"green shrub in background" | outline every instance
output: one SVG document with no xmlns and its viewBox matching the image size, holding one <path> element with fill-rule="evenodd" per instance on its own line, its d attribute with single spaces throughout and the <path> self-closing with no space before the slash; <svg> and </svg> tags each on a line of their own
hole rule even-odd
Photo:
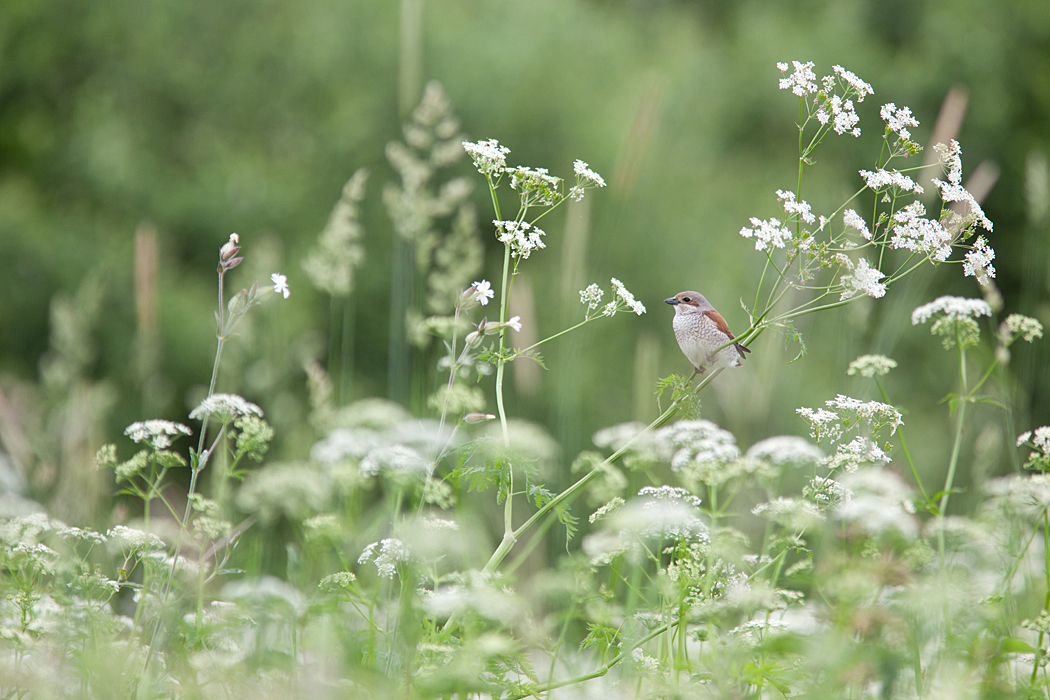
<svg viewBox="0 0 1050 700">
<path fill-rule="evenodd" d="M 274 431 L 258 405 L 220 389 L 222 361 L 267 297 L 290 297 L 288 279 L 280 274 L 227 297 L 226 274 L 252 258 L 252 243 L 234 233 L 218 252 L 217 344 L 210 386 L 187 421 L 200 424 L 196 447 L 177 446 L 195 431 L 181 422 L 146 419 L 125 430 L 139 450 L 126 459 L 115 445 L 102 446 L 95 460 L 141 508 L 132 521 L 95 529 L 70 526 L 39 512 L 0 524 L 0 686 L 3 697 L 581 697 L 951 697 L 1046 696 L 1050 621 L 1050 428 L 1040 426 L 1017 437 L 1029 450 L 1025 471 L 988 479 L 999 453 L 978 436 L 973 460 L 961 454 L 976 406 L 985 404 L 1010 428 L 1008 363 L 1014 343 L 1040 340 L 1040 322 L 1014 313 L 999 322 L 989 220 L 962 182 L 961 148 L 955 140 L 938 146 L 940 208 L 928 216 L 911 135 L 918 122 L 908 108 L 885 104 L 874 162 L 860 173 L 863 183 L 836 209 L 820 216 L 802 196 L 815 149 L 828 139 L 861 136 L 855 105 L 873 93 L 870 85 L 839 65 L 819 81 L 812 63 L 781 64 L 781 88 L 796 95 L 799 112 L 798 176 L 793 190 L 777 190 L 778 213 L 739 230 L 764 260 L 739 343 L 750 344 L 769 330 L 786 334 L 793 350 L 806 347 L 797 319 L 908 289 L 912 273 L 931 265 L 957 265 L 980 284 L 986 299 L 940 296 L 913 309 L 911 324 L 929 324 L 956 370 L 940 422 L 951 437 L 940 484 L 912 450 L 927 440 L 889 396 L 884 379 L 909 361 L 871 354 L 850 362 L 848 373 L 872 382 L 882 402 L 839 395 L 796 412 L 815 443 L 797 435 L 767 436 L 743 450 L 732 433 L 701 417 L 700 392 L 728 376 L 719 368 L 697 380 L 673 374 L 657 387 L 666 408 L 652 423 L 627 422 L 607 428 L 567 467 L 555 442 L 537 425 L 514 418 L 503 391 L 508 366 L 546 362 L 540 353 L 594 322 L 625 327 L 647 311 L 619 279 L 582 288 L 574 322 L 545 339 L 516 343 L 527 322 L 510 311 L 515 281 L 547 245 L 541 219 L 558 206 L 597 194 L 605 179 L 577 159 L 570 184 L 547 169 L 507 165 L 509 150 L 494 140 L 458 143 L 458 128 L 434 86 L 390 155 L 402 180 L 383 194 L 405 246 L 404 299 L 417 351 L 434 360 L 424 419 L 385 399 L 337 402 L 342 379 L 307 361 L 313 443 L 292 461 L 265 460 Z M 353 176 L 305 267 L 312 280 L 334 298 L 333 318 L 344 318 L 360 256 L 358 214 L 365 174 Z M 458 180 L 434 187 L 432 175 L 453 156 L 465 147 L 491 194 L 494 233 L 504 252 L 500 284 L 477 279 L 477 229 Z M 973 464 L 968 508 L 948 511 L 963 464 Z M 286 554 L 283 572 L 261 565 L 275 538 Z M 333 323 L 331 348 L 347 348 L 346 328 Z M 550 487 L 568 471 L 578 480 L 566 488 Z M 189 469 L 188 494 L 171 474 Z"/>
</svg>

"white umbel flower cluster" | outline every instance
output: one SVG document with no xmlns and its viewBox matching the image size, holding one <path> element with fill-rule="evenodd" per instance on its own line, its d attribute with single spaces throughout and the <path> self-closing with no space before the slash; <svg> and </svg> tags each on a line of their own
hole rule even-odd
<svg viewBox="0 0 1050 700">
<path fill-rule="evenodd" d="M 137 444 L 146 441 L 156 450 L 165 449 L 171 445 L 173 440 L 181 435 L 192 435 L 191 431 L 186 425 L 166 420 L 156 419 L 133 423 L 126 428 L 125 435 Z"/>
<path fill-rule="evenodd" d="M 463 147 L 474 162 L 475 166 L 480 173 L 491 176 L 499 176 L 506 167 L 506 156 L 510 153 L 509 149 L 499 144 L 495 139 L 476 142 L 462 142 Z"/>
<path fill-rule="evenodd" d="M 743 227 L 739 233 L 743 238 L 755 238 L 755 249 L 760 251 L 772 248 L 784 248 L 786 244 L 791 238 L 791 232 L 780 220 L 773 218 L 762 220 L 755 217 L 749 217 L 751 227 Z"/>
<path fill-rule="evenodd" d="M 493 220 L 497 233 L 498 240 L 511 248 L 511 253 L 515 258 L 527 259 L 534 250 L 547 247 L 541 238 L 545 235 L 544 231 L 524 221 L 505 221 Z"/>
<path fill-rule="evenodd" d="M 254 415 L 263 418 L 263 411 L 259 406 L 235 394 L 217 393 L 206 398 L 188 415 L 192 419 L 200 419 L 211 416 L 216 417 L 226 422 L 238 416 Z"/>
<path fill-rule="evenodd" d="M 989 304 L 982 299 L 971 299 L 945 295 L 931 302 L 916 308 L 912 313 L 911 320 L 913 325 L 924 323 L 935 315 L 941 314 L 950 319 L 961 318 L 976 318 L 982 316 L 991 316 L 992 310 Z"/>
</svg>

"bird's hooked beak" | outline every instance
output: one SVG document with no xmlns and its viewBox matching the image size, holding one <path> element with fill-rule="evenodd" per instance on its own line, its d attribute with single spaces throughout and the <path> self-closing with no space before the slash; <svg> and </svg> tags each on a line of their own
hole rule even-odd
<svg viewBox="0 0 1050 700">
<path fill-rule="evenodd" d="M 680 303 L 676 298 L 672 297 L 673 298 L 668 298 L 664 300 L 664 302 L 673 306 L 675 306 L 679 304 Z"/>
</svg>

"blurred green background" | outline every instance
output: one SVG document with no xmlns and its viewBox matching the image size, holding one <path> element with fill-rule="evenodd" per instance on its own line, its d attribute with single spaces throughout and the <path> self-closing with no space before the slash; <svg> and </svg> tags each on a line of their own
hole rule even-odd
<svg viewBox="0 0 1050 700">
<path fill-rule="evenodd" d="M 981 166 L 994 185 L 985 199 L 1005 313 L 1019 311 L 1049 323 L 1050 4 L 1042 0 L 732 2 L 728 0 L 371 0 L 230 1 L 170 0 L 6 0 L 0 9 L 0 439 L 31 497 L 54 502 L 70 517 L 92 517 L 91 496 L 66 476 L 91 464 L 94 450 L 133 421 L 158 416 L 182 421 L 208 384 L 213 354 L 216 251 L 236 230 L 247 258 L 232 280 L 230 292 L 279 270 L 288 275 L 292 297 L 259 310 L 229 347 L 219 387 L 259 402 L 278 431 L 277 456 L 302 459 L 315 437 L 306 424 L 305 360 L 329 366 L 330 329 L 343 334 L 328 296 L 311 288 L 301 266 L 350 175 L 361 166 L 372 172 L 362 213 L 366 259 L 354 284 L 344 401 L 386 395 L 426 415 L 422 393 L 436 387 L 435 353 L 409 352 L 415 383 L 391 375 L 391 337 L 394 234 L 380 193 L 397 178 L 384 153 L 430 80 L 440 81 L 468 139 L 497 139 L 513 151 L 508 161 L 570 177 L 574 158 L 585 160 L 610 183 L 577 208 L 562 208 L 545 220 L 548 248 L 526 261 L 534 327 L 543 338 L 581 314 L 576 291 L 617 276 L 650 310 L 593 324 L 544 350 L 548 371 L 519 370 L 510 381 L 509 413 L 545 424 L 561 444 L 565 465 L 603 425 L 658 415 L 653 391 L 658 377 L 690 369 L 675 344 L 663 299 L 687 288 L 704 292 L 739 333 L 748 323 L 738 301 L 753 293 L 763 260 L 737 232 L 750 216 L 776 216 L 775 188 L 793 189 L 797 165 L 797 100 L 777 87 L 776 61 L 813 60 L 820 76 L 839 63 L 873 85 L 876 95 L 859 106 L 865 138 L 838 137 L 820 148 L 802 193 L 818 213 L 834 210 L 860 183 L 856 169 L 872 166 L 878 150 L 880 104 L 909 105 L 922 123 L 915 138 L 925 144 L 950 90 L 967 174 Z M 742 446 L 778 433 L 805 434 L 794 408 L 820 405 L 838 392 L 874 399 L 870 385 L 844 374 L 850 359 L 880 351 L 901 363 L 887 381 L 892 400 L 903 409 L 923 468 L 940 480 L 950 425 L 941 398 L 955 387 L 951 362 L 927 328 L 909 325 L 910 309 L 943 294 L 981 296 L 958 266 L 943 266 L 892 288 L 887 298 L 808 317 L 799 324 L 809 351 L 800 361 L 775 332 L 761 337 L 744 369 L 724 374 L 704 396 L 705 415 L 736 434 Z M 1003 471 L 1011 461 L 1013 435 L 1050 421 L 1047 341 L 1017 349 L 998 389 L 1011 414 L 981 406 L 964 459 L 974 470 Z M 492 212 L 480 178 L 463 159 L 455 173 L 472 178 L 486 252 L 485 279 L 498 280 L 502 254 L 488 224 Z M 156 242 L 156 281 L 136 281 L 136 234 Z M 572 225 L 587 233 L 566 252 L 564 232 Z M 490 379 L 482 383 L 494 410 Z"/>
</svg>

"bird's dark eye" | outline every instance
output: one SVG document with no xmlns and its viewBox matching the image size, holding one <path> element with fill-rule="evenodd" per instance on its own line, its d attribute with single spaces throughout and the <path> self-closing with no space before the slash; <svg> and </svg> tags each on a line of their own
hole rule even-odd
<svg viewBox="0 0 1050 700">
<path fill-rule="evenodd" d="M 688 296 L 684 297 L 683 296 L 683 301 L 688 302 L 692 301 L 691 300 Z"/>
</svg>

